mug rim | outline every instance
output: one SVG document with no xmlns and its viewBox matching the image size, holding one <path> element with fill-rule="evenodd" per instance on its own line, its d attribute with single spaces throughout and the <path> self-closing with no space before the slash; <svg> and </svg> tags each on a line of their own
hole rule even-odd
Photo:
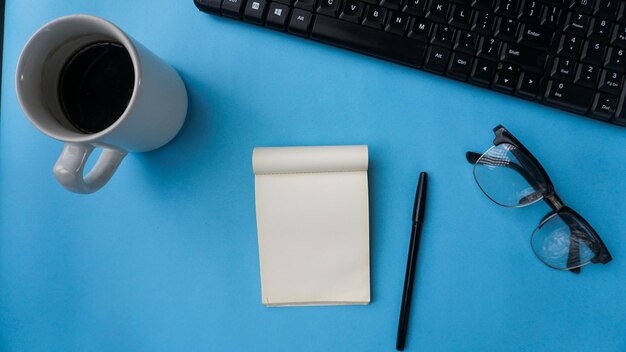
<svg viewBox="0 0 626 352">
<path fill-rule="evenodd" d="M 134 108 L 141 82 L 142 72 L 136 46 L 127 34 L 121 29 L 110 21 L 97 16 L 82 14 L 74 14 L 60 17 L 53 20 L 45 24 L 34 33 L 29 39 L 22 50 L 17 64 L 15 81 L 18 100 L 26 116 L 33 125 L 42 132 L 50 137 L 64 142 L 89 143 L 95 142 L 99 139 L 109 134 L 127 119 L 131 112 Z M 33 44 L 34 40 L 44 32 L 48 31 L 49 27 L 57 25 L 62 22 L 77 20 L 75 19 L 86 19 L 104 27 L 111 31 L 114 35 L 114 39 L 119 41 L 128 52 L 133 63 L 134 73 L 134 78 L 133 93 L 123 113 L 119 116 L 115 122 L 103 130 L 95 133 L 87 134 L 82 134 L 78 132 L 73 132 L 67 136 L 62 136 L 44 127 L 38 118 L 32 117 L 28 107 L 24 103 L 25 99 L 22 96 L 21 81 L 20 77 L 23 70 L 24 61 L 23 56 Z"/>
</svg>

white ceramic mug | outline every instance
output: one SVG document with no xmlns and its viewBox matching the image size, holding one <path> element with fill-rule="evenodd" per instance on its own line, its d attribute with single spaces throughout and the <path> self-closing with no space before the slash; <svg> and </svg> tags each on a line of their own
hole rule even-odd
<svg viewBox="0 0 626 352">
<path fill-rule="evenodd" d="M 97 17 L 86 15 L 71 15 L 56 19 L 45 25 L 32 36 L 23 50 L 18 63 L 16 77 L 17 96 L 24 112 L 33 125 L 45 134 L 66 144 L 53 169 L 54 176 L 68 190 L 79 193 L 93 193 L 106 184 L 128 152 L 143 152 L 159 148 L 171 140 L 182 127 L 187 111 L 187 94 L 183 81 L 174 69 L 112 23 Z M 134 68 L 134 90 L 125 111 L 111 126 L 97 133 L 88 134 L 78 131 L 66 118 L 58 98 L 58 84 L 61 72 L 66 62 L 81 48 L 98 41 L 111 41 L 123 45 L 130 55 Z M 104 148 L 93 169 L 84 177 L 83 172 L 88 157 L 96 147 Z"/>
</svg>

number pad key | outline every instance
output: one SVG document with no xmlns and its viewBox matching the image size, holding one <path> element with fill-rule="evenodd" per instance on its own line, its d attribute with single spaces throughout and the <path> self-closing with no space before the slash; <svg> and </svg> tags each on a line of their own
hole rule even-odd
<svg viewBox="0 0 626 352">
<path fill-rule="evenodd" d="M 569 12 L 564 31 L 570 34 L 582 37 L 585 37 L 587 33 L 589 21 L 589 15 L 577 13 L 570 13 Z"/>
<path fill-rule="evenodd" d="M 606 45 L 598 42 L 592 41 L 587 41 L 584 45 L 583 52 L 582 61 L 592 64 L 601 66 L 604 62 L 604 58 L 606 50 Z"/>
<path fill-rule="evenodd" d="M 582 42 L 583 42 L 582 38 L 570 35 L 564 35 L 561 39 L 558 52 L 559 55 L 566 56 L 570 58 L 577 59 L 580 55 L 582 47 Z"/>
<path fill-rule="evenodd" d="M 611 35 L 612 23 L 605 19 L 593 18 L 591 25 L 591 31 L 588 38 L 595 40 L 605 43 L 609 41 Z M 611 0 L 614 1 L 616 0 Z"/>
<path fill-rule="evenodd" d="M 617 46 L 624 48 L 626 48 L 626 25 L 620 25 L 615 28 L 612 38 L 611 43 L 611 44 Z"/>
<path fill-rule="evenodd" d="M 580 64 L 577 71 L 576 76 L 575 83 L 589 88 L 596 89 L 600 74 L 600 68 L 592 65 L 584 64 Z"/>
<path fill-rule="evenodd" d="M 610 48 L 607 56 L 607 60 L 605 64 L 606 67 L 617 70 L 621 72 L 626 72 L 626 49 L 613 47 Z"/>
<path fill-rule="evenodd" d="M 619 95 L 623 86 L 622 84 L 623 78 L 623 74 L 619 72 L 612 70 L 603 70 L 601 76 L 599 90 L 610 94 Z"/>
<path fill-rule="evenodd" d="M 617 97 L 612 95 L 600 92 L 601 93 L 596 93 L 591 111 L 591 116 L 607 121 L 615 114 L 617 106 L 618 101 Z"/>
<path fill-rule="evenodd" d="M 569 82 L 573 82 L 575 77 L 577 63 L 573 60 L 565 58 L 556 58 L 552 72 L 552 77 L 561 79 Z"/>
</svg>

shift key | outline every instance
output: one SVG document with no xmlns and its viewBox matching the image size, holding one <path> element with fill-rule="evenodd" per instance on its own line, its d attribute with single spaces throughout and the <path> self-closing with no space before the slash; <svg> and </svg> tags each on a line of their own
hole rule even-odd
<svg viewBox="0 0 626 352">
<path fill-rule="evenodd" d="M 548 84 L 545 96 L 545 103 L 554 106 L 580 114 L 585 114 L 591 106 L 593 101 L 594 91 L 590 89 L 579 86 L 569 83 L 557 80 L 551 80 Z"/>
<path fill-rule="evenodd" d="M 500 60 L 518 65 L 527 70 L 534 71 L 538 73 L 543 73 L 546 59 L 546 54 L 539 50 L 522 45 L 509 43 L 504 45 Z"/>
</svg>

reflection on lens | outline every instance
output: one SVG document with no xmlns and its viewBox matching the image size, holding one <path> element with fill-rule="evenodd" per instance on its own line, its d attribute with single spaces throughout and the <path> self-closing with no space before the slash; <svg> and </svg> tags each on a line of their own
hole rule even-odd
<svg viewBox="0 0 626 352">
<path fill-rule="evenodd" d="M 558 269 L 570 269 L 582 266 L 589 263 L 596 254 L 597 247 L 588 229 L 573 216 L 566 212 L 564 213 L 555 213 L 542 222 L 534 232 L 531 239 L 531 245 L 534 252 L 538 258 L 548 266 Z"/>
<path fill-rule="evenodd" d="M 531 204 L 543 198 L 547 189 L 546 182 L 542 175 L 530 160 L 514 146 L 505 143 L 491 148 L 479 158 L 474 167 L 474 177 L 482 191 L 495 202 L 505 207 L 519 207 Z"/>
</svg>

